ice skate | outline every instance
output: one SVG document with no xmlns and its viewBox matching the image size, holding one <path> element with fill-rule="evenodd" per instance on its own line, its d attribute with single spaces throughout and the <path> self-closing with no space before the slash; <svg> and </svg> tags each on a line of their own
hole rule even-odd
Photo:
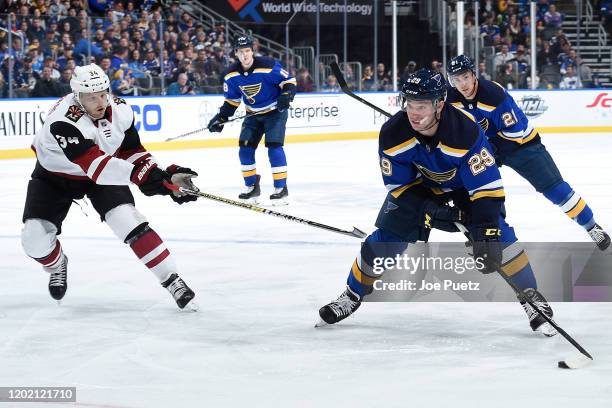
<svg viewBox="0 0 612 408">
<path fill-rule="evenodd" d="M 594 241 L 600 250 L 604 251 L 609 248 L 611 241 L 610 236 L 602 229 L 603 228 L 596 223 L 591 229 L 587 231 L 592 240 Z"/>
<path fill-rule="evenodd" d="M 259 197 L 261 193 L 260 186 L 260 175 L 256 175 L 256 180 L 254 185 L 250 186 L 246 186 L 245 191 L 239 195 L 239 199 L 245 203 L 254 204 L 258 204 L 259 200 Z"/>
<path fill-rule="evenodd" d="M 65 294 L 67 290 L 67 268 L 68 258 L 64 254 L 63 260 L 60 265 L 53 269 L 49 268 L 43 267 L 44 270 L 50 273 L 49 283 L 48 286 L 49 292 L 52 298 L 56 300 L 59 304 Z"/>
<path fill-rule="evenodd" d="M 173 272 L 161 285 L 166 288 L 173 297 L 177 304 L 180 309 L 184 309 L 188 305 L 191 310 L 196 311 L 198 308 L 196 304 L 192 301 L 195 296 L 195 294 L 177 274 Z"/>
<path fill-rule="evenodd" d="M 345 291 L 334 301 L 322 307 L 319 311 L 319 315 L 321 319 L 314 327 L 320 327 L 336 323 L 346 318 L 356 311 L 361 306 L 361 298 L 356 294 L 348 287 L 347 287 Z"/>
<path fill-rule="evenodd" d="M 286 186 L 279 188 L 275 188 L 275 189 L 274 193 L 270 195 L 270 202 L 272 206 L 279 206 L 288 205 L 288 190 Z"/>
<path fill-rule="evenodd" d="M 519 300 L 522 306 L 527 315 L 531 327 L 533 331 L 539 331 L 546 336 L 549 337 L 556 335 L 557 333 L 556 329 L 549 323 L 528 303 L 523 300 Z M 553 315 L 552 309 L 542 294 L 536 290 L 531 288 L 529 288 L 524 290 L 524 294 L 528 296 L 531 301 L 548 317 L 552 319 Z"/>
</svg>

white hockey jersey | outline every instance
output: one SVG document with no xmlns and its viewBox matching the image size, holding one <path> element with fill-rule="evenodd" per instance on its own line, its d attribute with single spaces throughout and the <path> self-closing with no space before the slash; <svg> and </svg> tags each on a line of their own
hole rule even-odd
<svg viewBox="0 0 612 408">
<path fill-rule="evenodd" d="M 100 185 L 126 185 L 130 183 L 130 178 L 135 162 L 152 157 L 143 147 L 134 125 L 134 115 L 132 109 L 123 99 L 111 96 L 111 101 L 103 118 L 98 120 L 91 119 L 75 100 L 73 94 L 68 94 L 57 102 L 50 110 L 43 126 L 36 134 L 32 146 L 39 162 L 45 169 L 57 175 L 73 179 L 90 179 Z"/>
</svg>

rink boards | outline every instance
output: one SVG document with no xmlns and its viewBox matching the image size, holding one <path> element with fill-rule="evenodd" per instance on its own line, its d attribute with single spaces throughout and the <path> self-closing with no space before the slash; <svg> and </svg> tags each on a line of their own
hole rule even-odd
<svg viewBox="0 0 612 408">
<path fill-rule="evenodd" d="M 237 141 L 242 121 L 238 120 L 226 125 L 222 133 L 211 134 L 204 128 L 223 102 L 221 95 L 199 96 L 171 97 L 132 97 L 127 99 L 135 113 L 135 124 L 144 143 L 151 149 L 158 150 L 233 146 Z M 290 109 L 287 127 L 287 142 L 312 142 L 332 140 L 352 140 L 374 138 L 386 118 L 364 105 L 343 94 L 331 93 L 297 94 Z M 527 90 L 511 92 L 518 104 L 542 133 L 612 133 L 612 90 L 597 89 L 572 91 L 535 91 Z M 57 99 L 0 99 L 0 158 L 22 158 L 34 156 L 29 147 L 34 135 L 44 122 L 47 112 Z M 390 112 L 398 111 L 397 93 L 361 93 L 362 97 Z M 171 142 L 165 142 L 165 139 L 197 130 L 201 132 Z M 246 113 L 242 104 L 235 114 L 240 116 Z"/>
</svg>

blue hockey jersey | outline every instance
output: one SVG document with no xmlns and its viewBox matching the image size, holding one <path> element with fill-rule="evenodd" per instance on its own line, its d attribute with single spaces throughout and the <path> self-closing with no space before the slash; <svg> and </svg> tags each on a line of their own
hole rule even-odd
<svg viewBox="0 0 612 408">
<path fill-rule="evenodd" d="M 265 57 L 254 57 L 254 61 L 251 67 L 245 71 L 239 61 L 231 65 L 224 73 L 224 103 L 220 111 L 221 115 L 225 117 L 231 117 L 242 100 L 245 104 L 248 113 L 257 112 L 262 114 L 275 109 L 277 99 L 284 89 L 294 94 L 296 89 L 296 79 L 289 73 L 281 67 L 280 63 L 271 58 Z"/>
<path fill-rule="evenodd" d="M 471 100 L 466 100 L 456 88 L 449 89 L 446 102 L 473 115 L 481 126 L 489 140 L 495 146 L 497 154 L 514 151 L 523 144 L 539 138 L 538 133 L 514 100 L 504 88 L 495 82 L 480 78 L 478 82 L 478 87 L 475 98 Z"/>
<path fill-rule="evenodd" d="M 491 219 L 480 221 L 485 222 L 497 223 L 500 207 L 505 195 L 501 178 L 486 137 L 471 115 L 447 104 L 442 111 L 439 126 L 435 134 L 430 137 L 421 135 L 412 128 L 405 112 L 400 111 L 384 124 L 379 135 L 379 150 L 381 171 L 384 183 L 392 196 L 398 198 L 415 186 L 422 185 L 439 195 L 460 189 L 466 189 L 475 213 Z"/>
</svg>

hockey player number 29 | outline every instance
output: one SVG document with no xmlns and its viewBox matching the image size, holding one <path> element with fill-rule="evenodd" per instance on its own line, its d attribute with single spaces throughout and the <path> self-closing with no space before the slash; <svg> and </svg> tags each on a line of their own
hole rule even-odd
<svg viewBox="0 0 612 408">
<path fill-rule="evenodd" d="M 479 174 L 484 171 L 488 167 L 495 165 L 495 160 L 491 155 L 486 148 L 482 148 L 480 152 L 473 155 L 468 161 L 469 166 L 472 173 L 475 176 Z"/>
</svg>

